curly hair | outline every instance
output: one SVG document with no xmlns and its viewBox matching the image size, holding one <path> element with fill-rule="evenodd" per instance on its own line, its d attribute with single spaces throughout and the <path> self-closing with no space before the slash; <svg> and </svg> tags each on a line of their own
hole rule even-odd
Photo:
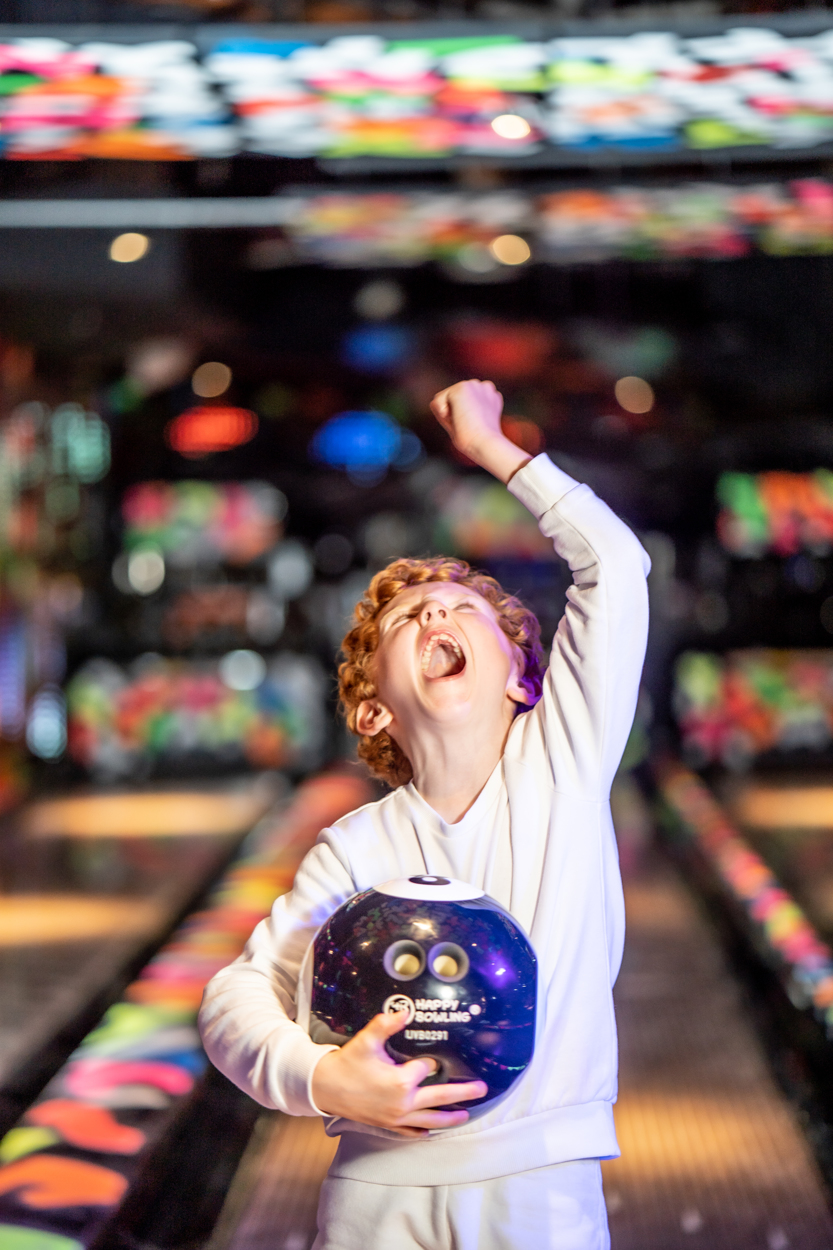
<svg viewBox="0 0 833 1250">
<path fill-rule="evenodd" d="M 438 556 L 424 559 L 396 559 L 373 577 L 367 590 L 354 609 L 353 625 L 343 640 L 341 651 L 345 658 L 338 668 L 340 704 L 350 731 L 362 738 L 357 753 L 375 776 L 394 787 L 407 783 L 413 776 L 410 761 L 385 729 L 373 736 L 360 735 L 356 727 L 358 708 L 363 701 L 375 697 L 376 691 L 372 672 L 373 662 L 379 639 L 379 618 L 393 598 L 406 588 L 429 582 L 453 582 L 470 588 L 482 596 L 494 609 L 503 632 L 522 654 L 524 663 L 522 678 L 536 701 L 541 695 L 544 665 L 539 622 L 535 616 L 518 598 L 507 593 L 493 577 L 472 569 L 464 560 Z"/>
</svg>

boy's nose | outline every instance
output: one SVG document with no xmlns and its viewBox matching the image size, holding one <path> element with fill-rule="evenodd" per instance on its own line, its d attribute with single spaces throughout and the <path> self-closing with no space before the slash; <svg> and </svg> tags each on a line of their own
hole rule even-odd
<svg viewBox="0 0 833 1250">
<path fill-rule="evenodd" d="M 430 601 L 424 604 L 420 617 L 422 625 L 426 625 L 437 620 L 445 620 L 447 617 L 447 610 L 443 604 L 438 601 Z"/>
</svg>

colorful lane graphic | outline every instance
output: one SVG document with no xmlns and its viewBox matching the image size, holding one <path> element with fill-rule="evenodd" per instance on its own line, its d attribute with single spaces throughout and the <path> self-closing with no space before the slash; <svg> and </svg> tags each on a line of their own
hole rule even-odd
<svg viewBox="0 0 833 1250">
<path fill-rule="evenodd" d="M 238 955 L 252 929 L 269 911 L 274 899 L 291 888 L 295 870 L 321 828 L 371 798 L 369 785 L 355 774 L 343 771 L 319 776 L 301 785 L 287 807 L 277 816 L 266 816 L 249 836 L 239 857 L 213 892 L 205 909 L 189 917 L 86 1039 L 15 1127 L 0 1142 L 0 1250 L 81 1250 L 94 1240 L 140 1170 L 145 1149 L 164 1134 L 176 1104 L 191 1092 L 206 1063 L 194 1022 L 206 980 Z"/>
</svg>

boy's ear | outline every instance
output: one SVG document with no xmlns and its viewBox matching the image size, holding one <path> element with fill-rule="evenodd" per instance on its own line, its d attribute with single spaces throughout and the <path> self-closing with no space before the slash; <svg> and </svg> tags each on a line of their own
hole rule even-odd
<svg viewBox="0 0 833 1250">
<path fill-rule="evenodd" d="M 521 676 L 514 675 L 510 680 L 507 686 L 506 694 L 513 702 L 530 706 L 534 704 L 535 698 L 530 684 Z"/>
<path fill-rule="evenodd" d="M 536 702 L 534 690 L 531 683 L 523 674 L 525 665 L 516 653 L 515 661 L 506 690 L 507 696 L 515 703 L 531 706 Z"/>
<path fill-rule="evenodd" d="M 376 698 L 363 700 L 359 705 L 356 717 L 356 730 L 362 736 L 374 736 L 382 730 L 387 728 L 393 719 L 393 713 Z"/>
</svg>

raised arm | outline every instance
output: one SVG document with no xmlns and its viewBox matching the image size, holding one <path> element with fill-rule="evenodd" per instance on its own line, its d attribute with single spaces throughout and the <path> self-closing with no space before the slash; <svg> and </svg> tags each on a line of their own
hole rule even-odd
<svg viewBox="0 0 833 1250">
<path fill-rule="evenodd" d="M 651 562 L 635 535 L 587 485 L 580 485 L 541 454 L 523 468 L 510 480 L 509 489 L 538 519 L 541 532 L 553 540 L 555 552 L 568 563 L 574 581 L 567 591 L 567 606 L 556 631 L 541 701 L 532 715 L 541 721 L 558 788 L 606 800 L 630 731 L 636 707 L 648 629 L 647 576 Z"/>
<path fill-rule="evenodd" d="M 552 539 L 556 553 L 567 562 L 573 576 L 565 612 L 556 632 L 542 699 L 530 718 L 540 724 L 558 788 L 605 799 L 621 757 L 634 716 L 647 635 L 648 609 L 646 577 L 650 567 L 648 556 L 630 529 L 592 491 L 557 468 L 545 454 L 533 459 L 501 433 L 502 398 L 490 382 L 466 381 L 437 394 L 431 409 L 461 451 L 504 483 L 538 520 L 542 532 Z"/>
</svg>

